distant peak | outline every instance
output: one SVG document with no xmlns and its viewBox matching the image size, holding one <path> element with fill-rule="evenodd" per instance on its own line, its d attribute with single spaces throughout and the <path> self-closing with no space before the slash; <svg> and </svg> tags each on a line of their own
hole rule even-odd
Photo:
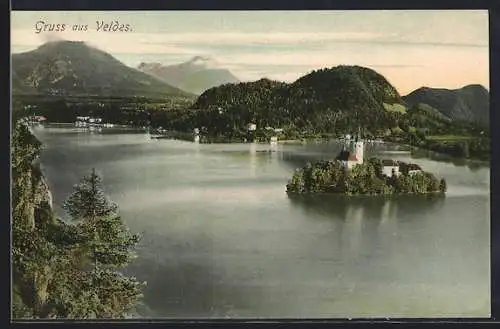
<svg viewBox="0 0 500 329">
<path fill-rule="evenodd" d="M 209 56 L 203 56 L 199 55 L 194 57 L 190 60 L 187 63 L 191 65 L 198 66 L 208 67 L 213 68 L 218 66 L 218 63 L 213 57 Z"/>
<path fill-rule="evenodd" d="M 65 40 L 60 39 L 56 40 L 52 40 L 48 41 L 40 46 L 40 47 L 49 46 L 89 46 L 83 41 L 79 41 Z"/>
<path fill-rule="evenodd" d="M 486 87 L 482 86 L 484 85 L 478 84 L 470 84 L 465 86 L 461 89 L 474 89 L 485 90 L 487 91 Z"/>
<path fill-rule="evenodd" d="M 204 56 L 198 55 L 199 56 L 195 56 L 190 60 L 193 61 L 208 61 L 212 60 L 212 57 L 208 56 Z"/>
</svg>

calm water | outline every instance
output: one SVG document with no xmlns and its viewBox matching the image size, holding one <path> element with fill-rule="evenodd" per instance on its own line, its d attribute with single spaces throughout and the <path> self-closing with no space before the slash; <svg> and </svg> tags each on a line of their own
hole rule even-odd
<svg viewBox="0 0 500 329">
<path fill-rule="evenodd" d="M 138 258 L 126 271 L 148 282 L 140 314 L 145 317 L 243 317 L 247 318 L 286 317 L 366 317 L 489 316 L 490 308 L 489 168 L 462 166 L 421 157 L 410 160 L 410 155 L 394 147 L 368 148 L 365 153 L 413 162 L 447 180 L 449 192 L 445 199 L 399 198 L 388 201 L 370 198 L 347 199 L 339 197 L 288 199 L 284 187 L 295 168 L 310 160 L 332 158 L 340 148 L 338 144 L 292 145 L 201 145 L 182 141 L 148 140 L 144 134 L 105 131 L 101 134 L 89 134 L 72 129 L 46 128 L 34 131 L 45 145 L 42 157 L 42 165 L 54 195 L 57 211 L 62 214 L 58 206 L 71 191 L 74 184 L 94 167 L 103 175 L 106 192 L 119 204 L 123 218 L 131 229 L 143 235 Z"/>
</svg>

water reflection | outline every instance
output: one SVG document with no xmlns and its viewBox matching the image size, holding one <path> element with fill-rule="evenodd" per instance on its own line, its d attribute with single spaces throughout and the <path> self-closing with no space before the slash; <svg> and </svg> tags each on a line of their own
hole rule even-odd
<svg viewBox="0 0 500 329">
<path fill-rule="evenodd" d="M 292 205 L 300 209 L 308 214 L 314 215 L 314 218 L 326 218 L 345 222 L 350 221 L 355 221 L 362 217 L 383 222 L 393 218 L 397 218 L 399 212 L 412 214 L 433 211 L 438 207 L 442 206 L 444 200 L 444 196 L 402 196 L 380 197 L 349 197 L 341 195 L 290 195 L 289 199 Z"/>
<path fill-rule="evenodd" d="M 254 141 L 254 143 L 250 143 L 249 154 L 250 163 L 250 167 L 251 173 L 253 177 L 256 177 L 257 173 L 257 145 Z"/>
<path fill-rule="evenodd" d="M 443 206 L 444 198 L 439 196 L 411 196 L 383 197 L 351 197 L 336 195 L 290 195 L 289 200 L 292 206 L 302 211 L 310 220 L 328 220 L 332 226 L 331 231 L 334 232 L 337 250 L 341 259 L 352 261 L 363 260 L 363 256 L 373 250 L 379 250 L 378 246 L 381 242 L 379 237 L 389 234 L 398 234 L 399 229 L 398 225 L 408 221 L 426 220 L 425 214 Z M 425 225 L 422 221 L 420 226 Z"/>
</svg>

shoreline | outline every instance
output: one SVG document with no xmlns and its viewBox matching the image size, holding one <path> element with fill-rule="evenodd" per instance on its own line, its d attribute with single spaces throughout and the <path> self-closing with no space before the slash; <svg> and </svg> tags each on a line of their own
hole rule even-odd
<svg viewBox="0 0 500 329">
<path fill-rule="evenodd" d="M 424 193 L 411 193 L 389 194 L 348 194 L 336 192 L 301 192 L 285 191 L 288 197 L 315 197 L 332 196 L 349 198 L 349 199 L 353 198 L 360 199 L 364 198 L 377 199 L 387 199 L 403 197 L 446 197 L 446 192 L 437 191 L 433 191 Z"/>
<path fill-rule="evenodd" d="M 390 144 L 408 147 L 412 150 L 419 150 L 431 152 L 448 157 L 451 160 L 455 160 L 483 164 L 491 164 L 491 159 L 487 159 L 475 157 L 460 157 L 426 148 L 406 143 L 402 141 L 396 141 L 385 139 L 378 140 L 367 142 L 370 144 Z M 286 139 L 278 139 L 277 144 L 293 144 L 297 145 L 302 144 L 328 142 L 332 140 L 341 142 L 340 138 L 312 137 L 302 137 L 304 138 Z M 188 138 L 186 137 L 192 132 L 180 132 L 174 131 L 173 136 L 165 135 L 159 135 L 151 136 L 151 138 L 156 140 L 171 139 L 194 142 L 193 138 Z M 249 143 L 242 140 L 226 139 L 223 137 L 219 140 L 213 140 L 208 142 L 204 141 L 198 142 L 201 144 L 244 144 Z M 113 128 L 124 129 L 146 129 L 143 127 L 138 127 L 131 125 L 120 125 L 116 124 Z M 47 122 L 48 125 L 70 125 L 74 127 L 72 123 Z M 255 141 L 253 143 L 264 145 L 267 144 L 274 145 L 269 142 Z M 180 135 L 186 138 L 179 138 Z M 30 131 L 32 132 L 30 125 Z"/>
</svg>

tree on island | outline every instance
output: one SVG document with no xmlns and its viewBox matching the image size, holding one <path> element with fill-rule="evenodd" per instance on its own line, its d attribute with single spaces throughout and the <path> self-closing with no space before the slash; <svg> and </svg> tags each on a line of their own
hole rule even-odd
<svg viewBox="0 0 500 329">
<path fill-rule="evenodd" d="M 443 193 L 447 191 L 447 185 L 445 180 L 443 179 L 441 179 L 439 186 L 439 190 Z"/>
<path fill-rule="evenodd" d="M 374 158 L 369 158 L 362 164 L 358 164 L 354 166 L 349 170 L 336 161 L 320 161 L 314 164 L 307 163 L 304 168 L 297 170 L 289 181 L 286 187 L 288 192 L 293 193 L 337 193 L 349 195 L 378 195 L 446 193 L 446 183 L 443 178 L 440 182 L 433 174 L 426 172 L 418 172 L 410 175 L 407 170 L 408 165 L 401 162 L 399 167 L 403 169 L 399 176 L 394 170 L 391 176 L 384 175 L 382 172 L 382 163 L 380 159 Z"/>
</svg>

